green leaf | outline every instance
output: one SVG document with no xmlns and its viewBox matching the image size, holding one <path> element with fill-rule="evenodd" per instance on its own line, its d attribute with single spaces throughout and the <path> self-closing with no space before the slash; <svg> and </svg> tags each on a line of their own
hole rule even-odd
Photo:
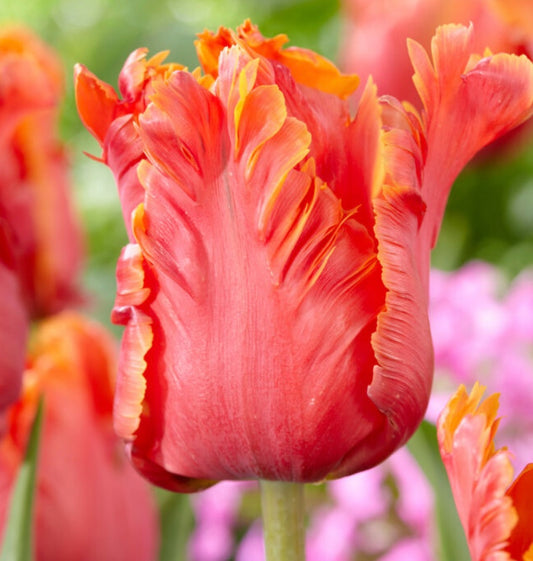
<svg viewBox="0 0 533 561">
<path fill-rule="evenodd" d="M 43 414 L 43 400 L 41 396 L 28 442 L 25 458 L 19 470 L 11 500 L 0 557 L 0 561 L 33 561 L 33 512 L 39 443 Z"/>
<path fill-rule="evenodd" d="M 442 561 L 465 561 L 470 559 L 465 534 L 459 519 L 446 471 L 439 452 L 435 426 L 425 420 L 407 444 L 408 448 L 419 464 L 433 488 L 435 495 L 435 510 L 438 534 L 437 538 L 438 558 Z"/>
<path fill-rule="evenodd" d="M 188 495 L 164 491 L 160 489 L 156 489 L 160 508 L 160 519 L 161 543 L 159 557 L 159 561 L 174 561 L 187 558 L 187 545 L 194 526 L 194 515 L 190 503 L 190 499 Z"/>
</svg>

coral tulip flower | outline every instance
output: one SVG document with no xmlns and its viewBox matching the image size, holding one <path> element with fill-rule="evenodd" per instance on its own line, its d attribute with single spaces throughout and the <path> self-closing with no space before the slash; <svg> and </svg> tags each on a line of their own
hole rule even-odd
<svg viewBox="0 0 533 561">
<path fill-rule="evenodd" d="M 494 439 L 498 426 L 498 394 L 493 394 L 481 402 L 485 388 L 476 384 L 469 396 L 463 385 L 450 400 L 439 417 L 437 431 L 441 455 L 447 471 L 460 519 L 466 535 L 472 561 L 488 561 L 494 559 L 505 561 L 531 561 L 533 557 L 533 511 L 531 507 L 533 499 L 533 464 L 528 464 L 514 481 L 511 454 L 506 448 L 495 449 Z"/>
<path fill-rule="evenodd" d="M 9 27 L 0 29 L 0 220 L 10 229 L 10 241 L 14 267 L 21 283 L 26 304 L 33 316 L 41 316 L 55 313 L 80 299 L 76 283 L 83 251 L 80 231 L 70 198 L 70 184 L 66 151 L 56 134 L 59 104 L 62 98 L 64 83 L 62 67 L 59 59 L 51 49 L 26 29 Z"/>
<path fill-rule="evenodd" d="M 23 458 L 31 424 L 40 394 L 44 399 L 44 411 L 35 500 L 35 561 L 70 561 L 81 558 L 85 561 L 126 560 L 152 561 L 156 558 L 158 539 L 156 510 L 147 484 L 134 470 L 125 456 L 122 445 L 114 434 L 112 425 L 113 375 L 116 365 L 116 355 L 112 338 L 99 326 L 73 313 L 62 313 L 39 326 L 33 338 L 25 372 L 21 397 L 9 410 L 8 430 L 0 442 L 0 537 L 5 525 L 10 495 L 17 472 Z"/>
<path fill-rule="evenodd" d="M 452 22 L 467 25 L 472 21 L 476 27 L 475 50 L 482 53 L 487 46 L 494 52 L 524 53 L 533 59 L 533 10 L 529 0 L 409 0 L 377 0 L 370 2 L 366 0 L 344 0 L 343 7 L 345 18 L 339 55 L 343 69 L 350 72 L 357 72 L 364 80 L 371 74 L 376 83 L 380 94 L 388 94 L 413 103 L 418 103 L 418 95 L 411 78 L 411 62 L 404 47 L 408 37 L 429 48 L 435 27 Z"/>
<path fill-rule="evenodd" d="M 283 48 L 286 36 L 267 39 L 248 21 L 235 32 L 225 29 L 200 34 L 197 49 L 203 73 L 162 64 L 163 54 L 146 60 L 144 49 L 131 54 L 118 78 L 122 98 L 82 66 L 76 67 L 76 96 L 81 119 L 103 146 L 103 158 L 115 175 L 131 242 L 120 255 L 114 320 L 125 325 L 115 403 L 115 426 L 138 469 L 156 483 L 180 491 L 196 490 L 217 480 L 256 478 L 305 482 L 343 476 L 375 465 L 407 440 L 422 419 L 428 400 L 433 370 L 431 341 L 427 319 L 429 252 L 436 237 L 448 191 L 456 174 L 479 146 L 530 115 L 533 99 L 533 69 L 529 60 L 506 55 L 480 60 L 471 56 L 472 29 L 452 26 L 440 29 L 434 41 L 434 66 L 420 46 L 411 45 L 417 80 L 426 108 L 423 117 L 391 98 L 378 99 L 373 84 L 366 87 L 355 117 L 351 117 L 348 98 L 358 83 L 355 77 L 340 74 L 330 62 L 303 48 Z"/>
</svg>

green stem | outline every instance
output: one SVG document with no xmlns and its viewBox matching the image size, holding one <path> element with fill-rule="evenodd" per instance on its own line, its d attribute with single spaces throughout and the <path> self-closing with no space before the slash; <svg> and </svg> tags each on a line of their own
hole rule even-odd
<svg viewBox="0 0 533 561">
<path fill-rule="evenodd" d="M 303 496 L 304 485 L 300 483 L 261 480 L 260 483 L 264 536 L 267 561 L 305 561 L 304 501 Z"/>
</svg>

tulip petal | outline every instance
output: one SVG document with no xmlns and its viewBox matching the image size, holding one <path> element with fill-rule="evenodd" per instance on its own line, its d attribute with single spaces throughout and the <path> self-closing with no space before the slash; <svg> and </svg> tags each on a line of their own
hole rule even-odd
<svg viewBox="0 0 533 561">
<path fill-rule="evenodd" d="M 369 397 L 386 419 L 385 425 L 378 428 L 382 445 L 373 454 L 371 441 L 373 437 L 369 437 L 369 451 L 363 446 L 357 452 L 365 466 L 370 466 L 383 459 L 408 439 L 423 417 L 428 402 L 432 379 L 430 374 L 433 370 L 433 355 L 427 315 L 427 306 L 424 282 L 419 273 L 416 255 L 416 242 L 423 206 L 417 194 L 404 188 L 384 186 L 383 197 L 374 201 L 376 216 L 375 232 L 379 242 L 378 257 L 382 267 L 383 282 L 387 289 L 384 309 L 378 317 L 376 330 L 372 337 L 372 344 L 377 362 L 368 392 Z"/>
<path fill-rule="evenodd" d="M 217 76 L 219 57 L 224 48 L 237 44 L 269 60 L 275 61 L 289 69 L 296 82 L 337 96 L 344 99 L 350 95 L 357 87 L 359 81 L 356 75 L 342 75 L 334 64 L 323 57 L 307 49 L 292 47 L 282 49 L 288 41 L 287 35 L 280 34 L 271 39 L 264 38 L 257 27 L 248 20 L 244 24 L 238 27 L 236 33 L 224 28 L 220 28 L 217 34 L 206 31 L 198 35 L 198 39 L 195 43 L 197 50 L 198 57 L 206 73 Z"/>
<path fill-rule="evenodd" d="M 74 71 L 77 110 L 84 125 L 89 130 L 102 146 L 108 129 L 115 116 L 116 108 L 119 101 L 116 93 L 112 87 L 97 78 L 81 64 L 76 64 Z"/>
<path fill-rule="evenodd" d="M 494 450 L 494 438 L 498 425 L 496 417 L 498 406 L 498 396 L 494 394 L 481 403 L 484 388 L 476 384 L 469 397 L 464 387 L 460 387 L 438 419 L 437 432 L 441 454 L 449 478 L 460 519 L 464 529 L 473 561 L 480 561 L 491 558 L 511 559 L 509 554 L 520 513 L 515 507 L 512 492 L 508 490 L 513 478 L 513 471 L 509 453 L 506 449 Z M 531 486 L 526 473 L 523 488 L 519 482 L 517 488 L 524 490 Z M 522 554 L 532 540 L 527 543 L 520 543 Z M 512 559 L 521 559 L 522 556 L 512 555 Z"/>
<path fill-rule="evenodd" d="M 428 206 L 428 212 L 422 236 L 432 248 L 436 242 L 449 191 L 454 180 L 461 169 L 481 148 L 530 117 L 533 109 L 533 64 L 524 56 L 500 54 L 479 60 L 472 55 L 474 28 L 457 25 L 446 25 L 438 28 L 432 43 L 433 66 L 421 46 L 413 42 L 409 43 L 410 56 L 415 70 L 414 81 L 425 108 L 425 122 L 428 151 L 425 164 L 423 196 Z"/>
<path fill-rule="evenodd" d="M 149 153 L 155 164 L 181 186 L 182 190 L 193 200 L 197 200 L 197 192 L 204 181 L 219 174 L 223 166 L 222 155 L 227 148 L 222 129 L 225 123 L 225 118 L 218 98 L 197 83 L 191 75 L 185 72 L 175 72 L 166 83 L 156 84 L 152 103 L 140 117 L 140 131 L 145 150 Z"/>
<path fill-rule="evenodd" d="M 511 534 L 510 543 L 507 549 L 513 560 L 514 559 L 527 561 L 525 556 L 528 549 L 531 556 L 533 545 L 533 513 L 531 507 L 533 496 L 533 464 L 528 464 L 521 472 L 506 493 L 511 499 L 518 515 L 518 522 Z"/>
<path fill-rule="evenodd" d="M 372 237 L 357 221 L 355 212 L 345 213 L 333 192 L 316 177 L 312 159 L 304 163 L 310 138 L 304 124 L 288 115 L 278 87 L 249 79 L 250 67 L 234 58 L 242 74 L 235 80 L 229 72 L 218 77 L 242 84 L 234 104 L 235 120 L 221 118 L 220 101 L 189 76 L 179 72 L 155 88 L 153 102 L 139 118 L 139 132 L 149 159 L 137 168 L 145 192 L 144 203 L 134 214 L 133 231 L 144 260 L 128 274 L 128 255 L 123 256 L 115 319 L 127 324 L 120 377 L 124 380 L 117 412 L 131 441 L 130 453 L 139 470 L 159 484 L 188 491 L 212 483 L 212 479 L 263 477 L 316 481 L 329 473 L 357 439 L 367 434 L 376 408 L 365 396 L 372 358 L 369 336 L 384 298 Z M 257 121 L 257 106 L 268 106 L 274 118 L 266 127 Z M 229 141 L 235 158 L 220 166 L 214 151 L 223 154 Z M 200 121 L 192 131 L 188 123 L 199 114 L 211 116 L 215 126 Z M 327 324 L 315 320 L 316 309 L 332 318 Z M 219 91 L 230 92 L 232 87 L 219 83 Z M 361 378 L 361 385 L 351 382 L 354 374 Z M 128 386 L 139 389 L 126 396 Z M 257 407 L 264 409 L 260 418 L 256 416 Z M 226 131 L 234 123 L 234 136 Z M 315 458 L 321 456 L 319 472 Z"/>
<path fill-rule="evenodd" d="M 143 258 L 138 246 L 131 244 L 125 247 L 118 262 L 117 273 L 117 296 L 112 317 L 114 322 L 130 326 L 130 313 L 136 313 L 135 321 L 131 322 L 135 329 L 127 327 L 122 340 L 122 347 L 121 360 L 119 364 L 119 374 L 115 390 L 115 401 L 114 424 L 116 433 L 126 441 L 130 441 L 139 425 L 143 401 L 145 396 L 146 382 L 143 376 L 146 364 L 143 358 L 151 345 L 152 339 L 151 322 L 149 318 L 134 306 L 141 306 L 151 293 L 144 286 Z"/>
</svg>

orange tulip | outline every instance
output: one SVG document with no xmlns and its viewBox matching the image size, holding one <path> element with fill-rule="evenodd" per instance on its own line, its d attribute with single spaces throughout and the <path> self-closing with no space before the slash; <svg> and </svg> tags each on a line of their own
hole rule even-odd
<svg viewBox="0 0 533 561">
<path fill-rule="evenodd" d="M 80 299 L 75 282 L 81 264 L 82 248 L 81 237 L 70 199 L 70 186 L 66 153 L 55 132 L 59 105 L 63 90 L 63 71 L 59 60 L 51 50 L 29 31 L 21 28 L 5 28 L 0 30 L 0 220 L 8 228 L 14 267 L 21 283 L 26 304 L 34 317 L 51 314 Z"/>
<path fill-rule="evenodd" d="M 36 561 L 70 561 L 81 558 L 86 561 L 125 560 L 154 561 L 157 550 L 157 524 L 156 511 L 149 489 L 127 460 L 112 428 L 113 374 L 115 367 L 115 353 L 112 339 L 101 327 L 71 313 L 64 313 L 44 322 L 36 331 L 24 376 L 23 391 L 19 400 L 9 410 L 7 432 L 0 441 L 0 536 L 5 525 L 10 494 L 18 468 L 21 463 L 39 395 L 44 396 L 44 416 L 37 476 L 35 520 Z"/>
<path fill-rule="evenodd" d="M 531 561 L 533 557 L 533 512 L 531 508 L 533 497 L 533 464 L 528 464 L 513 483 L 513 468 L 510 460 L 511 454 L 506 448 L 495 449 L 494 439 L 498 426 L 497 412 L 498 408 L 498 394 L 493 394 L 481 402 L 485 387 L 475 384 L 469 396 L 462 385 L 439 416 L 437 433 L 442 458 L 447 471 L 460 519 L 466 535 L 472 561 L 489 561 L 495 559 L 503 561 Z"/>
<path fill-rule="evenodd" d="M 355 117 L 351 118 L 348 98 L 357 85 L 357 78 L 340 74 L 330 62 L 305 49 L 283 47 L 287 37 L 264 38 L 248 21 L 235 32 L 225 29 L 200 34 L 197 49 L 203 72 L 163 63 L 164 53 L 147 60 L 143 49 L 132 53 L 118 78 L 122 98 L 82 66 L 76 67 L 76 98 L 82 120 L 103 146 L 103 158 L 115 175 L 131 243 L 124 249 L 118 265 L 118 291 L 113 320 L 125 325 L 115 406 L 115 426 L 138 469 L 156 483 L 182 492 L 198 489 L 222 479 L 258 478 L 301 481 L 343 476 L 375 465 L 408 439 L 424 415 L 432 380 L 432 350 L 427 317 L 429 252 L 436 239 L 448 191 L 458 171 L 481 146 L 531 114 L 533 99 L 533 67 L 528 59 L 501 55 L 481 60 L 472 54 L 473 30 L 455 26 L 440 28 L 434 40 L 434 65 L 419 45 L 410 46 L 425 110 L 422 116 L 392 98 L 378 99 L 373 84 L 367 84 Z"/>
</svg>

